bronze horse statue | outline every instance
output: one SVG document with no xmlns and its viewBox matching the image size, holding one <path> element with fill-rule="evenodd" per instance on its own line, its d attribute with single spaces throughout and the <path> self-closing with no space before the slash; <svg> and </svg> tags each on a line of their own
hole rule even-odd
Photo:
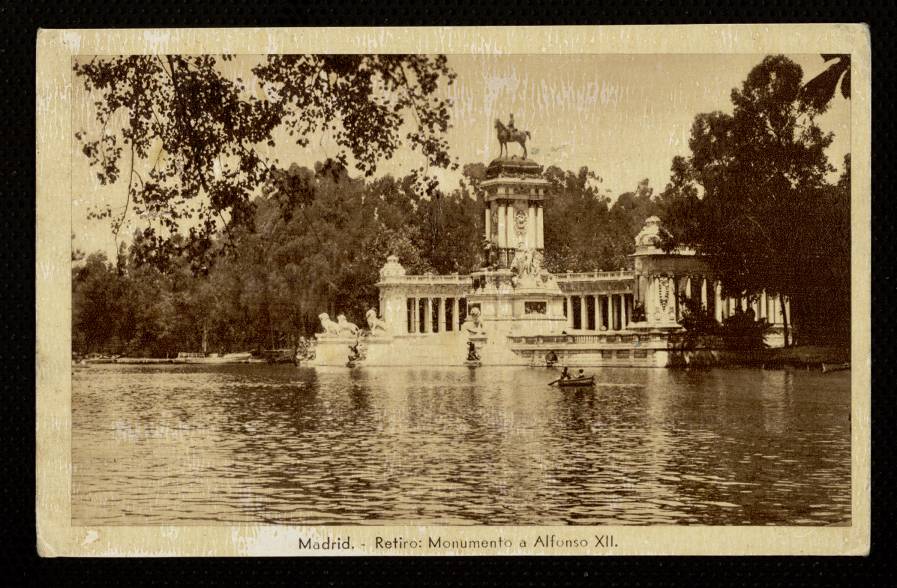
<svg viewBox="0 0 897 588">
<path fill-rule="evenodd" d="M 512 130 L 506 127 L 500 120 L 495 119 L 495 128 L 497 132 L 497 138 L 500 144 L 500 158 L 503 152 L 506 156 L 508 154 L 507 143 L 514 142 L 520 144 L 523 149 L 523 158 L 527 159 L 526 139 L 531 137 L 529 131 L 517 130 Z"/>
</svg>

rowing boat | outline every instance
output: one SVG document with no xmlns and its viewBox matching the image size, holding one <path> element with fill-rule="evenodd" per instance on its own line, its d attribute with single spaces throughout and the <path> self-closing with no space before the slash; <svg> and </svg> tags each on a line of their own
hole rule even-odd
<svg viewBox="0 0 897 588">
<path fill-rule="evenodd" d="M 848 362 L 838 364 L 830 364 L 822 363 L 822 372 L 825 373 L 836 371 L 846 370 L 850 370 L 850 363 Z"/>
<path fill-rule="evenodd" d="M 557 385 L 561 387 L 589 387 L 594 386 L 595 382 L 594 376 L 589 376 L 585 377 L 581 377 L 557 381 Z"/>
</svg>

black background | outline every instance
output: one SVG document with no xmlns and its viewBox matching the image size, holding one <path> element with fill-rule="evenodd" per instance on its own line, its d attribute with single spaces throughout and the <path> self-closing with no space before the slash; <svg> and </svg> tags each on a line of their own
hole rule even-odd
<svg viewBox="0 0 897 588">
<path fill-rule="evenodd" d="M 894 423 L 894 378 L 888 349 L 894 329 L 892 261 L 895 253 L 890 201 L 894 196 L 889 146 L 893 135 L 890 92 L 894 56 L 891 51 L 896 9 L 885 2 L 695 2 L 645 2 L 637 0 L 594 3 L 494 0 L 467 2 L 407 2 L 355 4 L 331 0 L 284 2 L 222 0 L 196 3 L 105 0 L 80 0 L 68 3 L 0 2 L 0 64 L 3 68 L 0 150 L 0 225 L 5 244 L 0 255 L 0 307 L 3 313 L 0 430 L 0 507 L 4 516 L 0 546 L 4 585 L 99 585 L 184 584 L 200 586 L 224 584 L 336 585 L 407 584 L 427 586 L 441 584 L 546 586 L 632 584 L 644 586 L 703 583 L 732 585 L 815 585 L 828 582 L 858 586 L 893 583 L 888 563 L 895 557 L 891 433 Z M 354 26 L 633 24 L 741 23 L 862 22 L 870 24 L 873 50 L 873 334 L 873 417 L 872 556 L 865 558 L 604 558 L 416 558 L 116 559 L 39 559 L 36 552 L 34 496 L 34 270 L 35 44 L 37 28 L 108 28 L 341 25 Z"/>
</svg>

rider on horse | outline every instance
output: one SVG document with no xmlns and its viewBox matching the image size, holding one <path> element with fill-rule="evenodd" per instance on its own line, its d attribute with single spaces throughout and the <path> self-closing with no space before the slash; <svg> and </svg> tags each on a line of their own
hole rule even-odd
<svg viewBox="0 0 897 588">
<path fill-rule="evenodd" d="M 529 131 L 521 130 L 517 130 L 514 121 L 513 114 L 509 114 L 509 121 L 507 126 L 503 125 L 500 120 L 495 119 L 495 128 L 497 132 L 497 136 L 500 146 L 500 158 L 502 154 L 507 155 L 507 142 L 517 142 L 523 149 L 523 159 L 527 158 L 526 140 L 530 137 Z"/>
</svg>

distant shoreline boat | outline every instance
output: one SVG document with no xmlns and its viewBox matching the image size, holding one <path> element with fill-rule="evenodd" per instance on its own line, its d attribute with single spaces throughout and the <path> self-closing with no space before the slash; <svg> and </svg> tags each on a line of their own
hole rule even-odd
<svg viewBox="0 0 897 588">
<path fill-rule="evenodd" d="M 850 365 L 849 361 L 844 363 L 831 364 L 823 363 L 821 364 L 821 368 L 823 373 L 827 373 L 837 371 L 848 370 L 850 369 Z"/>
</svg>

